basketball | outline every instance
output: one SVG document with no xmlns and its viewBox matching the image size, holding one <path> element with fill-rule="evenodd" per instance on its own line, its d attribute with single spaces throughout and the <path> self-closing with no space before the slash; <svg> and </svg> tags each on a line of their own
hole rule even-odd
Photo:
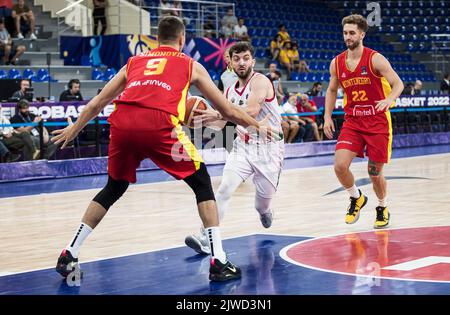
<svg viewBox="0 0 450 315">
<path fill-rule="evenodd" d="M 194 115 L 199 115 L 193 111 L 196 109 L 206 110 L 207 108 L 207 101 L 204 99 L 200 97 L 196 96 L 190 96 L 192 97 L 188 97 L 186 104 L 186 110 L 185 115 L 184 124 L 190 128 L 194 128 L 194 124 L 193 121 Z"/>
</svg>

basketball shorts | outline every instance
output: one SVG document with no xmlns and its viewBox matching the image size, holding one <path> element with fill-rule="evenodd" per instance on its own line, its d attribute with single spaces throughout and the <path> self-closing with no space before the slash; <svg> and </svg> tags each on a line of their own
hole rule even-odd
<svg viewBox="0 0 450 315">
<path fill-rule="evenodd" d="M 356 153 L 358 157 L 364 158 L 364 151 L 371 161 L 381 163 L 389 163 L 391 157 L 392 145 L 392 126 L 390 112 L 385 112 L 387 113 L 370 116 L 354 117 L 356 116 L 346 116 L 345 120 L 336 144 L 336 151 L 342 149 L 346 149 Z"/>
<path fill-rule="evenodd" d="M 118 109 L 110 117 L 111 126 L 110 131 L 110 140 L 108 156 L 108 173 L 113 179 L 120 180 L 125 180 L 131 183 L 136 183 L 136 170 L 144 159 L 149 158 L 161 169 L 165 171 L 177 179 L 183 179 L 191 175 L 199 169 L 200 165 L 203 161 L 197 150 L 183 130 L 179 120 L 174 116 L 166 112 L 155 110 L 145 109 L 145 123 L 142 113 L 138 115 L 132 110 L 126 111 L 122 110 Z"/>
</svg>

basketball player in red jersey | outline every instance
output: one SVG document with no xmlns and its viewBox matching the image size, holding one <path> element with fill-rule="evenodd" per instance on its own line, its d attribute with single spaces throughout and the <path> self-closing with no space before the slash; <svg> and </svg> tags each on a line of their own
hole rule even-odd
<svg viewBox="0 0 450 315">
<path fill-rule="evenodd" d="M 54 143 L 63 143 L 63 147 L 77 135 L 88 122 L 99 114 L 105 106 L 115 98 L 116 109 L 110 116 L 111 131 L 108 158 L 108 183 L 92 200 L 72 240 L 62 252 L 58 260 L 56 269 L 63 277 L 67 277 L 74 269 L 78 270 L 78 252 L 82 243 L 103 218 L 109 209 L 125 192 L 129 184 L 136 182 L 136 170 L 142 160 L 148 157 L 162 169 L 178 179 L 183 179 L 192 189 L 196 196 L 199 214 L 207 231 L 211 249 L 210 281 L 223 281 L 240 278 L 241 272 L 239 268 L 228 261 L 222 246 L 216 204 L 210 178 L 203 160 L 190 140 L 183 131 L 180 122 L 184 119 L 187 94 L 191 83 L 195 85 L 205 97 L 211 101 L 222 115 L 237 124 L 254 127 L 262 133 L 267 132 L 271 138 L 272 130 L 265 124 L 269 116 L 259 123 L 239 108 L 232 106 L 215 86 L 208 73 L 202 65 L 180 52 L 185 44 L 185 28 L 182 21 L 175 17 L 166 17 L 159 22 L 158 29 L 159 47 L 146 53 L 129 58 L 127 63 L 99 94 L 90 101 L 76 122 L 61 130 L 55 131 Z"/>
<path fill-rule="evenodd" d="M 336 144 L 335 162 L 334 169 L 340 182 L 350 195 L 350 201 L 345 220 L 346 224 L 353 224 L 358 220 L 361 210 L 367 202 L 368 198 L 356 187 L 353 175 L 349 169 L 351 162 L 356 156 L 364 158 L 364 148 L 369 159 L 368 170 L 378 202 L 376 209 L 376 219 L 373 228 L 385 228 L 389 223 L 390 215 L 386 203 L 387 187 L 383 172 L 383 165 L 389 162 L 391 156 L 392 138 L 392 126 L 389 108 L 395 105 L 395 101 L 403 90 L 403 83 L 386 58 L 378 52 L 363 46 L 363 41 L 369 25 L 363 16 L 354 14 L 346 17 L 342 21 L 344 41 L 348 49 L 333 59 L 330 65 L 330 71 L 331 77 L 326 96 L 324 132 L 328 138 L 332 139 L 335 128 L 331 117 L 335 104 L 339 85 L 344 89 L 344 102 L 345 120 Z"/>
</svg>

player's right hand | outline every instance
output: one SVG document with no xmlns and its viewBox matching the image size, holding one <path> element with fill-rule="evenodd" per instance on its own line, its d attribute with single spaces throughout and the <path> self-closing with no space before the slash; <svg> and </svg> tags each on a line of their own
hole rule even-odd
<svg viewBox="0 0 450 315">
<path fill-rule="evenodd" d="M 330 118 L 332 117 L 326 117 L 324 123 L 323 130 L 328 139 L 333 139 L 333 134 L 335 131 L 335 127 L 332 119 Z"/>
<path fill-rule="evenodd" d="M 74 125 L 70 117 L 68 117 L 67 121 L 69 125 L 66 128 L 53 131 L 51 135 L 57 135 L 51 139 L 56 145 L 61 144 L 59 143 L 63 142 L 61 149 L 66 147 L 68 143 L 74 139 L 77 135 L 78 133 L 73 126 Z"/>
</svg>

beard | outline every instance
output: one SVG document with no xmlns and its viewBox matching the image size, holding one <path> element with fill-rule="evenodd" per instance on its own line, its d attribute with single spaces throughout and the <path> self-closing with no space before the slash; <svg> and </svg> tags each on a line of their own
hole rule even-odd
<svg viewBox="0 0 450 315">
<path fill-rule="evenodd" d="M 234 70 L 234 71 L 237 75 L 239 78 L 244 80 L 248 78 L 252 70 L 253 70 L 252 67 L 250 67 L 246 70 L 248 71 L 242 72 L 242 70 Z"/>
<path fill-rule="evenodd" d="M 353 43 L 348 44 L 346 43 L 348 49 L 353 50 L 359 47 L 361 43 L 361 41 L 360 40 L 356 40 L 358 41 L 354 41 Z"/>
</svg>

